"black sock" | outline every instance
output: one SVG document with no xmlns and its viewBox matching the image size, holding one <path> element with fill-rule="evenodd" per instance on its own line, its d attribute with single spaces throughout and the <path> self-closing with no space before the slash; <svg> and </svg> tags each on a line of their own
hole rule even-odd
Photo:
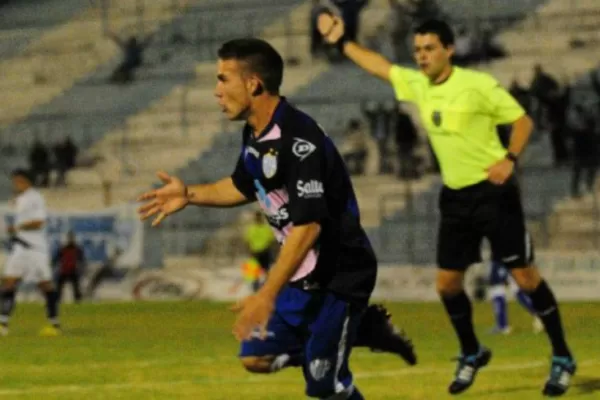
<svg viewBox="0 0 600 400">
<path fill-rule="evenodd" d="M 543 279 L 536 289 L 532 292 L 528 294 L 532 302 L 532 305 L 541 321 L 542 321 L 552 346 L 554 355 L 561 357 L 571 357 L 571 354 L 566 343 L 561 321 L 558 305 L 552 291 Z"/>
<path fill-rule="evenodd" d="M 13 290 L 8 290 L 2 292 L 0 296 L 1 305 L 0 306 L 0 324 L 4 325 L 8 325 L 8 322 L 11 314 L 14 309 L 16 292 Z"/>
<path fill-rule="evenodd" d="M 45 292 L 46 301 L 47 317 L 52 325 L 59 327 L 58 312 L 58 294 L 56 290 L 51 290 L 53 291 Z"/>
<path fill-rule="evenodd" d="M 463 291 L 457 295 L 450 297 L 443 296 L 442 301 L 450 318 L 460 342 L 462 354 L 466 356 L 478 353 L 479 349 L 479 343 L 475 334 L 472 319 L 472 308 L 470 300 L 464 291 Z"/>
</svg>

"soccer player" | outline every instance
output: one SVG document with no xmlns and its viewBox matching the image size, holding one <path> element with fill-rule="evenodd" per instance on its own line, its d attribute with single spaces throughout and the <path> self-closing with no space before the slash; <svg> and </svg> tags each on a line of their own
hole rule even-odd
<svg viewBox="0 0 600 400">
<path fill-rule="evenodd" d="M 319 15 L 319 29 L 326 42 L 338 45 L 345 55 L 366 71 L 390 83 L 393 87 L 398 100 L 411 101 L 418 105 L 433 148 L 439 162 L 444 185 L 440 200 L 441 218 L 437 249 L 438 272 L 437 288 L 460 342 L 462 352 L 449 392 L 453 394 L 461 393 L 472 385 L 478 370 L 488 364 L 492 355 L 491 351 L 479 343 L 473 328 L 471 303 L 463 288 L 464 273 L 470 265 L 480 261 L 481 239 L 486 236 L 491 243 L 493 258 L 504 263 L 520 288 L 528 294 L 536 311 L 543 323 L 552 345 L 553 355 L 550 375 L 542 392 L 547 395 L 562 395 L 568 388 L 570 380 L 576 369 L 575 361 L 566 343 L 556 300 L 552 292 L 535 267 L 532 242 L 526 228 L 519 190 L 514 173 L 515 165 L 528 140 L 533 124 L 520 105 L 490 76 L 484 73 L 452 66 L 451 60 L 454 50 L 454 36 L 447 23 L 436 20 L 425 21 L 415 29 L 414 54 L 419 71 L 394 65 L 380 55 L 345 38 L 343 21 L 329 12 Z M 508 152 L 501 144 L 496 131 L 498 124 L 513 124 Z"/>
<path fill-rule="evenodd" d="M 58 317 L 58 296 L 52 281 L 48 242 L 46 236 L 45 225 L 47 216 L 45 202 L 41 194 L 32 186 L 32 179 L 27 171 L 18 169 L 12 173 L 13 188 L 17 194 L 16 201 L 16 212 L 14 225 L 8 226 L 8 232 L 11 237 L 12 247 L 4 268 L 0 293 L 1 297 L 0 316 L 0 335 L 5 336 L 9 334 L 8 322 L 15 305 L 15 295 L 18 283 L 23 279 L 37 282 L 46 299 L 47 315 L 50 324 L 40 331 L 41 336 L 58 336 L 61 332 Z"/>
<path fill-rule="evenodd" d="M 513 331 L 508 322 L 508 314 L 506 296 L 506 286 L 510 287 L 520 305 L 529 313 L 533 316 L 533 329 L 534 333 L 539 333 L 543 331 L 543 324 L 537 315 L 532 305 L 531 300 L 523 290 L 518 287 L 510 275 L 506 267 L 503 263 L 496 261 L 492 261 L 490 268 L 490 275 L 489 279 L 490 293 L 495 318 L 496 326 L 493 328 L 492 333 L 510 334 Z"/>
<path fill-rule="evenodd" d="M 191 204 L 204 206 L 231 207 L 257 200 L 282 247 L 264 284 L 257 293 L 238 303 L 233 309 L 239 313 L 232 332 L 241 343 L 241 362 L 248 371 L 258 373 L 275 372 L 286 366 L 303 366 L 307 396 L 324 399 L 364 399 L 354 384 L 348 363 L 352 345 L 357 344 L 393 350 L 394 346 L 400 346 L 414 358 L 410 344 L 392 330 L 384 308 L 367 306 L 376 278 L 377 262 L 369 241 L 361 225 L 358 207 L 351 182 L 342 160 L 333 143 L 312 118 L 296 109 L 278 94 L 284 72 L 282 58 L 266 41 L 248 38 L 228 41 L 218 51 L 218 81 L 215 92 L 220 107 L 229 120 L 245 120 L 242 150 L 232 176 L 210 184 L 186 186 L 180 179 L 159 172 L 164 186 L 139 197 L 146 202 L 139 210 L 142 220 L 156 214 L 153 227 L 167 216 Z"/>
</svg>

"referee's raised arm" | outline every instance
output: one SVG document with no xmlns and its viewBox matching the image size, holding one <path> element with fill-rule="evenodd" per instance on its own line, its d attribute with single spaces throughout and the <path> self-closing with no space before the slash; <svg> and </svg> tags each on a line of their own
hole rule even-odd
<svg viewBox="0 0 600 400">
<path fill-rule="evenodd" d="M 390 72 L 392 67 L 392 63 L 380 54 L 361 46 L 355 42 L 344 39 L 345 28 L 343 20 L 339 17 L 327 11 L 325 11 L 318 16 L 318 28 L 325 41 L 330 44 L 338 44 L 343 53 L 360 67 L 371 74 L 386 81 L 390 82 Z"/>
</svg>

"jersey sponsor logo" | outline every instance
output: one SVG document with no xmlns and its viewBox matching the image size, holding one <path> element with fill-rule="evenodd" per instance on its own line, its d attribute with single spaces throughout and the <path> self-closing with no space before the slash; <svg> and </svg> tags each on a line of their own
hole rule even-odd
<svg viewBox="0 0 600 400">
<path fill-rule="evenodd" d="M 293 145 L 292 150 L 293 154 L 297 156 L 302 161 L 315 151 L 316 147 L 315 145 L 303 139 L 298 138 L 294 138 L 295 143 Z"/>
<path fill-rule="evenodd" d="M 439 127 L 441 125 L 442 121 L 442 116 L 441 111 L 436 111 L 438 110 L 434 111 L 433 110 L 431 118 L 433 123 L 436 127 Z"/>
<path fill-rule="evenodd" d="M 270 149 L 269 153 L 264 156 L 262 160 L 262 167 L 264 175 L 268 179 L 272 178 L 276 173 L 278 164 L 276 155 L 274 151 Z"/>
<path fill-rule="evenodd" d="M 312 180 L 305 182 L 300 179 L 297 183 L 297 189 L 299 198 L 320 198 L 324 193 L 323 183 L 316 180 Z"/>
<path fill-rule="evenodd" d="M 285 225 L 285 224 L 289 219 L 290 218 L 289 213 L 286 207 L 283 207 L 279 209 L 274 213 L 266 213 L 266 216 L 269 222 L 273 225 L 280 226 Z"/>
<path fill-rule="evenodd" d="M 311 361 L 309 366 L 310 374 L 316 381 L 320 381 L 325 378 L 327 374 L 331 369 L 331 362 L 326 359 L 316 359 Z"/>
</svg>

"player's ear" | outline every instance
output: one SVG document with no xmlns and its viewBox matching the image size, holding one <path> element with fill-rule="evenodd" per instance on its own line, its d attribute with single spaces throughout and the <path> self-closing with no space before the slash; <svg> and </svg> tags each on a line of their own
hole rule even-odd
<svg viewBox="0 0 600 400">
<path fill-rule="evenodd" d="M 262 82 L 259 79 L 255 78 L 251 80 L 251 82 L 252 86 L 251 91 L 252 96 L 255 97 L 260 95 L 264 93 L 264 90 Z"/>
</svg>

